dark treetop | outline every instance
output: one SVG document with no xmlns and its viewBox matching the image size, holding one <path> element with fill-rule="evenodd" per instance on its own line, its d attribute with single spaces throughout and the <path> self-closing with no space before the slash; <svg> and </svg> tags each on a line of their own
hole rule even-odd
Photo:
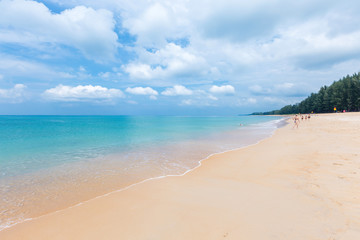
<svg viewBox="0 0 360 240">
<path fill-rule="evenodd" d="M 312 113 L 310 112 L 319 113 L 327 113 L 334 112 L 336 107 L 336 111 L 360 111 L 360 73 L 350 76 L 348 75 L 338 81 L 334 81 L 330 86 L 325 86 L 321 87 L 318 93 L 313 93 L 304 100 L 299 103 L 293 105 L 289 105 L 285 106 L 279 110 L 275 110 L 267 112 L 263 112 L 253 113 L 253 115 L 266 115 L 283 114 Z"/>
</svg>

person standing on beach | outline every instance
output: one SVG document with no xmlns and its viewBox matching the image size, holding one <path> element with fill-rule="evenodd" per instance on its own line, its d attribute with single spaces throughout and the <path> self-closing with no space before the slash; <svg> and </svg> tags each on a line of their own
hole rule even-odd
<svg viewBox="0 0 360 240">
<path fill-rule="evenodd" d="M 293 119 L 294 120 L 294 124 L 293 128 L 295 128 L 295 125 L 297 129 L 299 124 L 299 119 L 297 115 L 295 115 Z"/>
</svg>

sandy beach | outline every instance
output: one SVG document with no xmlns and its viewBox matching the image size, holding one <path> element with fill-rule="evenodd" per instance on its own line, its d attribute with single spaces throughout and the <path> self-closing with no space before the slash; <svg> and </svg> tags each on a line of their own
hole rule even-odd
<svg viewBox="0 0 360 240">
<path fill-rule="evenodd" d="M 215 155 L 202 162 L 201 166 L 183 176 L 169 177 L 148 181 L 122 191 L 115 192 L 86 202 L 82 204 L 15 225 L 0 232 L 0 239 L 166 239 L 257 239 L 261 240 L 272 239 L 322 239 L 326 240 L 353 239 L 360 240 L 360 114 L 356 113 L 316 115 L 309 120 L 303 120 L 298 129 L 294 129 L 292 123 L 276 131 L 273 136 L 255 145 L 241 149 Z"/>
</svg>

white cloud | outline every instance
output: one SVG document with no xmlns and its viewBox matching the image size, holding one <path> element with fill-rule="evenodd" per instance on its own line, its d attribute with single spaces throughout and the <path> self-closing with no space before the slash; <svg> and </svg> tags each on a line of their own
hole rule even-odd
<svg viewBox="0 0 360 240">
<path fill-rule="evenodd" d="M 125 91 L 132 94 L 137 95 L 150 95 L 154 96 L 158 95 L 158 92 L 155 90 L 149 87 L 136 87 L 132 88 L 128 87 Z"/>
<path fill-rule="evenodd" d="M 348 33 L 352 31 L 357 31 L 355 27 L 350 27 L 352 21 L 358 22 L 359 18 L 354 18 L 357 14 L 351 11 L 351 5 L 359 6 L 353 1 L 347 2 L 348 7 L 341 9 L 336 1 L 328 1 L 322 0 L 315 2 L 307 0 L 296 3 L 290 3 L 285 0 L 274 1 L 258 0 L 250 2 L 232 0 L 224 2 L 209 0 L 204 2 L 164 1 L 159 0 L 157 3 L 141 1 L 141 7 L 125 7 L 126 15 L 124 27 L 140 39 L 148 39 L 136 42 L 138 47 L 146 47 L 149 42 L 161 44 L 155 48 L 163 49 L 168 38 L 190 38 L 191 53 L 197 50 L 196 56 L 202 57 L 218 68 L 221 62 L 231 66 L 233 59 L 246 64 L 249 59 L 256 62 L 276 58 L 282 58 L 286 52 L 290 53 L 302 49 L 301 42 L 316 44 L 312 41 L 307 41 L 308 34 L 329 37 L 327 33 L 337 32 L 341 29 L 347 29 Z M 324 19 L 322 26 L 314 31 L 308 28 L 301 34 L 299 39 L 295 39 L 293 34 L 295 29 L 304 22 L 311 26 L 319 19 Z M 338 14 L 342 18 L 332 16 L 334 9 L 344 11 L 349 14 Z M 277 44 L 280 40 L 282 48 L 278 49 Z M 341 45 L 346 47 L 345 40 Z M 350 12 L 355 16 L 349 17 Z M 248 41 L 250 39 L 255 41 Z"/>
<path fill-rule="evenodd" d="M 122 2 L 123 14 L 124 18 L 123 25 L 130 33 L 137 36 L 137 44 L 143 47 L 153 47 L 160 48 L 167 44 L 168 40 L 180 38 L 185 36 L 189 36 L 189 27 L 192 26 L 189 12 L 190 13 L 189 3 L 182 1 L 170 1 L 159 0 L 154 3 L 154 1 L 140 0 L 130 6 L 124 6 L 127 4 Z"/>
<path fill-rule="evenodd" d="M 201 107 L 208 106 L 216 106 L 219 100 L 220 103 L 222 100 L 208 93 L 208 92 L 201 89 L 195 89 L 197 90 L 192 90 L 192 94 L 185 97 L 181 99 L 181 102 L 178 104 L 181 106 L 186 106 L 184 105 L 193 106 L 197 106 Z M 180 100 L 179 99 L 174 100 L 176 101 Z"/>
<path fill-rule="evenodd" d="M 181 50 L 203 61 L 190 61 L 180 60 L 179 66 L 183 65 L 185 70 L 179 72 L 193 74 L 192 82 L 201 83 L 218 79 L 227 79 L 232 86 L 243 80 L 244 76 L 249 79 L 246 88 L 253 84 L 264 86 L 271 81 L 275 82 L 285 74 L 292 73 L 291 81 L 305 81 L 312 84 L 318 79 L 324 80 L 324 75 L 330 76 L 328 83 L 349 72 L 337 69 L 337 64 L 353 59 L 360 59 L 360 31 L 356 26 L 360 24 L 360 17 L 355 11 L 360 5 L 355 1 L 315 1 L 305 0 L 294 4 L 284 0 L 273 1 L 257 0 L 251 2 L 231 0 L 224 2 L 209 0 L 203 2 L 175 1 L 159 1 L 154 2 L 141 1 L 141 7 L 126 8 L 127 18 L 132 24 L 124 25 L 129 31 L 137 36 L 139 40 L 134 48 L 139 58 L 132 63 L 126 71 L 132 78 L 153 80 L 158 82 L 161 78 L 171 82 L 180 83 L 183 79 L 182 75 L 175 72 L 171 66 L 173 60 L 182 59 L 176 57 L 172 59 L 167 41 L 171 37 L 189 39 L 189 44 Z M 302 68 L 309 77 L 303 80 L 295 76 Z M 360 68 L 348 66 L 347 71 L 358 72 Z M 146 16 L 154 16 L 155 23 L 147 20 Z M 144 49 L 151 44 L 155 47 L 149 52 Z M 313 72 L 326 66 L 326 71 Z M 197 69 L 192 72 L 189 67 Z M 324 83 L 318 83 L 319 87 Z M 144 29 L 139 28 L 140 24 Z"/>
<path fill-rule="evenodd" d="M 186 99 L 182 100 L 180 105 L 185 105 L 189 106 L 194 104 L 193 100 L 189 99 Z"/>
<path fill-rule="evenodd" d="M 150 79 L 156 77 L 160 75 L 162 70 L 161 69 L 160 67 L 153 68 L 152 69 L 150 65 L 140 63 L 136 64 L 134 63 L 130 63 L 124 67 L 125 72 L 127 72 L 130 76 L 131 77 L 137 79 Z"/>
<path fill-rule="evenodd" d="M 234 87 L 230 85 L 226 85 L 220 86 L 213 85 L 210 89 L 209 91 L 212 93 L 217 94 L 233 94 L 235 93 L 235 89 Z"/>
<path fill-rule="evenodd" d="M 4 102 L 13 103 L 19 103 L 23 102 L 25 96 L 25 92 L 26 86 L 23 84 L 16 84 L 13 88 L 7 89 L 0 89 L 0 101 Z"/>
<path fill-rule="evenodd" d="M 32 61 L 20 60 L 8 55 L 4 54 L 0 54 L 0 72 L 8 78 L 20 77 L 25 78 L 33 77 L 37 79 L 44 79 L 48 80 L 50 78 L 71 78 L 75 77 L 75 76 L 65 72 L 61 72 L 57 71 L 46 65 Z"/>
<path fill-rule="evenodd" d="M 212 100 L 217 101 L 218 99 L 218 98 L 210 94 L 209 94 L 208 98 Z"/>
<path fill-rule="evenodd" d="M 192 95 L 193 93 L 193 91 L 181 85 L 175 85 L 174 87 L 170 88 L 168 88 L 160 94 L 167 96 L 171 96 L 188 95 Z"/>
<path fill-rule="evenodd" d="M 168 43 L 165 47 L 153 52 L 150 52 L 143 49 L 139 52 L 139 60 L 136 62 L 131 62 L 123 67 L 124 71 L 128 73 L 131 78 L 138 79 L 163 79 L 174 78 L 195 77 L 203 75 L 210 71 L 205 59 L 195 54 L 190 49 L 184 48 L 173 43 Z"/>
<path fill-rule="evenodd" d="M 63 7 L 71 8 L 60 13 L 55 13 L 39 2 L 19 0 L 12 1 L 2 0 L 0 4 L 0 43 L 16 43 L 25 45 L 33 50 L 35 44 L 53 49 L 60 49 L 64 44 L 68 50 L 59 57 L 62 65 L 68 59 L 66 55 L 75 48 L 91 59 L 106 59 L 117 50 L 118 45 L 114 25 L 119 33 L 119 41 L 125 46 L 121 51 L 129 51 L 129 54 L 119 54 L 115 65 L 110 64 L 100 68 L 90 69 L 88 64 L 81 62 L 93 75 L 80 78 L 84 83 L 88 78 L 120 79 L 126 86 L 132 86 L 137 79 L 147 81 L 138 85 L 162 87 L 178 85 L 193 86 L 203 89 L 209 86 L 202 95 L 195 88 L 190 94 L 194 105 L 201 101 L 225 105 L 230 105 L 235 97 L 221 97 L 221 93 L 235 95 L 235 91 L 225 86 L 213 86 L 209 92 L 210 86 L 226 79 L 230 87 L 236 87 L 236 96 L 243 96 L 245 105 L 257 100 L 257 105 L 267 104 L 263 97 L 277 97 L 284 100 L 306 94 L 345 75 L 359 71 L 360 49 L 360 16 L 358 12 L 360 2 L 347 0 L 340 1 L 328 0 L 290 2 L 286 0 L 269 1 L 265 0 L 244 1 L 232 0 L 225 1 L 207 0 L 203 1 L 163 0 L 150 1 L 146 0 L 129 1 L 103 0 L 50 0 Z M 13 76 L 26 75 L 38 79 L 48 79 L 57 80 L 56 72 L 45 72 L 47 66 L 36 63 L 34 59 L 25 62 L 25 56 L 16 58 L 17 61 L 5 61 L 0 55 L 0 72 L 6 81 Z M 171 88 L 163 91 L 164 95 L 174 96 L 181 92 Z M 66 65 L 63 71 L 73 72 L 78 66 Z M 78 75 L 67 75 L 80 84 Z M 155 99 L 157 95 L 146 95 Z M 98 73 L 95 69 L 101 69 L 102 73 Z M 114 69 L 109 74 L 106 69 Z M 110 9 L 114 15 L 110 12 L 101 8 Z"/>
<path fill-rule="evenodd" d="M 110 77 L 110 72 L 100 72 L 98 75 L 99 77 L 104 78 L 105 78 L 105 79 Z"/>
<path fill-rule="evenodd" d="M 47 99 L 57 101 L 64 101 L 68 102 L 73 101 L 106 101 L 104 102 L 118 98 L 122 98 L 125 96 L 121 90 L 117 89 L 110 88 L 110 89 L 103 87 L 99 86 L 85 85 L 86 86 L 80 85 L 74 87 L 62 85 L 59 85 L 54 88 L 48 89 L 42 95 Z"/>
<path fill-rule="evenodd" d="M 150 98 L 152 100 L 157 100 L 157 96 L 153 95 L 150 95 L 149 99 Z"/>
<path fill-rule="evenodd" d="M 133 35 L 137 35 L 138 37 L 137 41 L 141 44 L 147 46 L 152 46 L 159 42 L 163 42 L 171 29 L 172 25 L 171 16 L 168 11 L 163 5 L 159 3 L 155 3 L 147 8 L 145 11 L 137 16 L 132 17 L 124 21 L 124 25 L 128 28 Z"/>
<path fill-rule="evenodd" d="M 52 13 L 44 4 L 35 1 L 15 0 L 4 0 L 0 2 L 0 28 L 3 41 L 20 43 L 25 45 L 29 42 L 64 44 L 78 49 L 87 57 L 97 61 L 113 57 L 118 45 L 117 41 L 118 37 L 114 31 L 115 23 L 112 12 L 103 9 L 95 10 L 89 7 L 81 6 L 77 6 L 72 9 L 68 9 L 58 14 Z"/>
</svg>

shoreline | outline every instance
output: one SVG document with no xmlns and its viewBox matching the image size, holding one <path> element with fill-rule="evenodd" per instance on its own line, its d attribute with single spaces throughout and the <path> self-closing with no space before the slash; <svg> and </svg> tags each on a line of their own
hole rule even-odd
<svg viewBox="0 0 360 240">
<path fill-rule="evenodd" d="M 5 230 L 13 227 L 19 224 L 26 222 L 31 221 L 50 215 L 65 211 L 68 209 L 76 207 L 96 199 L 102 198 L 115 193 L 124 191 L 138 185 L 151 181 L 165 178 L 170 177 L 181 177 L 195 170 L 201 166 L 203 161 L 207 160 L 215 155 L 221 154 L 242 149 L 248 147 L 255 145 L 266 139 L 271 137 L 275 133 L 277 129 L 281 128 L 288 124 L 286 117 L 280 119 L 272 120 L 266 122 L 251 124 L 244 128 L 250 127 L 250 128 L 263 125 L 268 124 L 276 126 L 271 132 L 266 134 L 266 136 L 254 141 L 256 143 L 245 143 L 245 145 L 227 150 L 223 151 L 217 152 L 212 153 L 201 159 L 196 162 L 196 166 L 192 167 L 184 172 L 179 174 L 169 174 L 152 177 L 141 180 L 130 184 L 125 186 L 118 189 L 112 190 L 109 192 L 98 195 L 82 201 L 78 202 L 66 207 L 54 210 L 54 211 L 47 212 L 38 216 L 26 218 L 21 220 L 21 221 L 9 224 L 10 225 L 1 226 L 0 233 Z"/>
<path fill-rule="evenodd" d="M 1 239 L 174 239 L 295 239 L 360 239 L 360 219 L 358 210 L 360 206 L 360 192 L 358 188 L 360 181 L 360 167 L 358 147 L 360 140 L 360 114 L 343 114 L 339 116 L 333 115 L 316 116 L 309 121 L 301 123 L 298 129 L 293 129 L 291 124 L 279 129 L 271 136 L 254 145 L 211 156 L 198 167 L 180 178 L 171 176 L 137 185 L 120 192 L 116 192 L 72 208 L 13 226 L 0 232 Z"/>
</svg>

